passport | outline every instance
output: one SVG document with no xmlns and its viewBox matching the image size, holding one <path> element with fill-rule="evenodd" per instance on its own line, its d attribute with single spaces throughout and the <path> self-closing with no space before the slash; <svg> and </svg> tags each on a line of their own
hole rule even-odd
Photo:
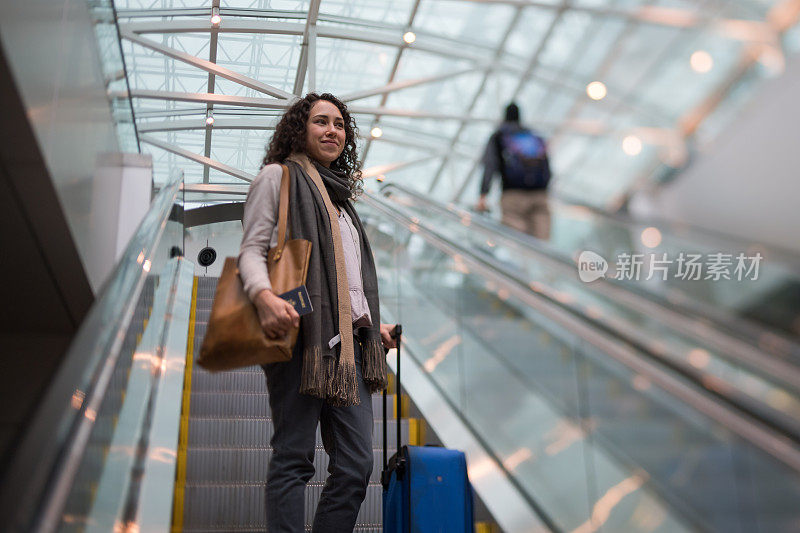
<svg viewBox="0 0 800 533">
<path fill-rule="evenodd" d="M 279 297 L 285 300 L 291 304 L 299 315 L 302 316 L 313 311 L 309 296 L 305 285 L 303 285 L 279 295 Z"/>
</svg>

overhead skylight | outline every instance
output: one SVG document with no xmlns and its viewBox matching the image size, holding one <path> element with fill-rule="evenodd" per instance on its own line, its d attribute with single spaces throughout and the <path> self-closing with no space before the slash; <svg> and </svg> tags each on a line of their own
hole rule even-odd
<svg viewBox="0 0 800 533">
<path fill-rule="evenodd" d="M 500 120 L 504 106 L 513 99 L 521 106 L 523 122 L 548 138 L 554 175 L 553 192 L 564 198 L 612 209 L 631 192 L 669 169 L 686 164 L 699 137 L 713 135 L 744 104 L 760 78 L 780 72 L 787 53 L 796 53 L 798 7 L 794 0 L 683 1 L 521 0 L 404 0 L 400 1 L 352 0 L 270 1 L 116 0 L 136 123 L 143 151 L 153 154 L 156 180 L 164 181 L 175 167 L 183 168 L 187 184 L 211 184 L 216 192 L 189 193 L 197 201 L 231 200 L 229 185 L 244 184 L 258 172 L 272 128 L 293 97 L 314 89 L 347 98 L 359 124 L 366 179 L 381 175 L 431 193 L 443 200 L 473 201 L 477 193 L 481 159 L 487 139 Z M 600 99 L 590 98 L 592 81 L 606 90 Z M 211 23 L 213 7 L 219 7 L 220 24 Z M 382 133 L 378 139 L 369 134 L 376 126 Z M 214 125 L 205 123 L 210 110 Z"/>
</svg>

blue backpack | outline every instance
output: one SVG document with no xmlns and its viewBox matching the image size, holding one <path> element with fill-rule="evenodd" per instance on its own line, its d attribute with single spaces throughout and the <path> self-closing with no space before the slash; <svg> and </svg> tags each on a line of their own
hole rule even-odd
<svg viewBox="0 0 800 533">
<path fill-rule="evenodd" d="M 496 138 L 498 145 L 498 153 L 502 156 L 504 188 L 511 189 L 542 189 L 547 187 L 550 178 L 549 165 L 547 164 L 546 149 L 543 139 L 527 129 L 509 131 L 500 130 Z"/>
</svg>

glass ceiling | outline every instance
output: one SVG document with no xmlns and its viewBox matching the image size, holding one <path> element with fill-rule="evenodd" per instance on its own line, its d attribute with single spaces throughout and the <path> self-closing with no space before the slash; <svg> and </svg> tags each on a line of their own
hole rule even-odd
<svg viewBox="0 0 800 533">
<path fill-rule="evenodd" d="M 362 139 L 360 144 L 367 182 L 380 175 L 430 193 L 443 200 L 475 201 L 485 143 L 512 98 L 521 106 L 523 122 L 548 138 L 554 177 L 552 191 L 563 198 L 611 209 L 621 204 L 630 192 L 659 180 L 681 167 L 737 114 L 761 79 L 781 72 L 786 56 L 799 50 L 798 2 L 793 0 L 482 0 L 335 0 L 285 1 L 115 0 L 135 117 L 143 151 L 153 155 L 156 182 L 165 181 L 174 167 L 183 167 L 187 184 L 217 185 L 190 197 L 199 202 L 230 201 L 258 171 L 273 127 L 295 93 L 331 92 L 347 100 L 356 117 Z M 596 101 L 587 94 L 587 85 L 599 81 L 604 85 L 606 96 Z M 210 14 L 218 5 L 222 22 L 213 26 Z M 369 135 L 376 125 L 384 132 L 379 139 Z M 410 45 L 402 37 L 409 30 L 416 38 Z M 214 126 L 206 126 L 207 113 L 213 113 Z"/>
</svg>

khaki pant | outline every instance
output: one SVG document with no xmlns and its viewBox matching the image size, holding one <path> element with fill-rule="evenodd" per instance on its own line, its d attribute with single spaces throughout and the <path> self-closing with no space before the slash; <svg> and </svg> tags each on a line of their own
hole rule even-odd
<svg viewBox="0 0 800 533">
<path fill-rule="evenodd" d="M 524 232 L 544 240 L 548 240 L 550 232 L 550 214 L 547 201 L 547 190 L 517 190 L 513 189 L 504 191 L 501 196 L 502 223 L 519 231 Z"/>
</svg>

